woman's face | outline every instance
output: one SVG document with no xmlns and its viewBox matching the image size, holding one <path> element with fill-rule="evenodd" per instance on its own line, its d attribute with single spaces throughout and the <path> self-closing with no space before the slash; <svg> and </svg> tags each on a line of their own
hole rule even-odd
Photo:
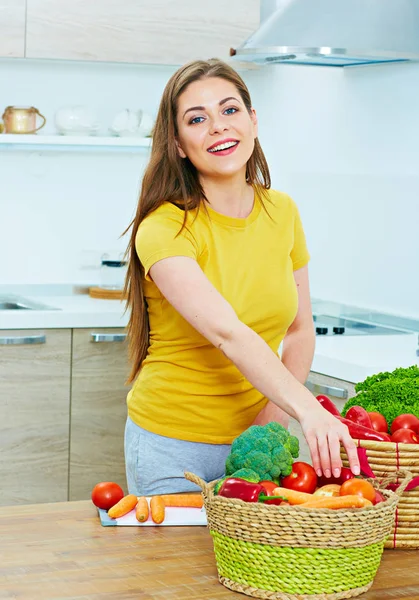
<svg viewBox="0 0 419 600">
<path fill-rule="evenodd" d="M 203 177 L 230 177 L 242 171 L 245 175 L 247 163 L 254 149 L 254 141 L 257 136 L 257 123 L 256 114 L 254 110 L 249 114 L 235 85 L 221 78 L 212 77 L 199 80 L 190 84 L 178 99 L 178 112 L 177 116 L 178 136 L 177 142 L 179 154 L 183 158 L 188 158 Z"/>
</svg>

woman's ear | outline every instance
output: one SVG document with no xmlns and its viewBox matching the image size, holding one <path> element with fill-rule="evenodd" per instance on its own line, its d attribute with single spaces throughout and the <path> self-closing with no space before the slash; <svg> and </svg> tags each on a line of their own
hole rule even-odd
<svg viewBox="0 0 419 600">
<path fill-rule="evenodd" d="M 178 140 L 176 139 L 175 141 L 178 153 L 179 154 L 181 158 L 186 158 L 186 155 L 183 150 Z"/>
<path fill-rule="evenodd" d="M 254 138 L 257 138 L 258 136 L 258 121 L 256 112 L 254 108 L 252 108 L 251 111 L 251 119 L 253 124 L 254 134 Z"/>
</svg>

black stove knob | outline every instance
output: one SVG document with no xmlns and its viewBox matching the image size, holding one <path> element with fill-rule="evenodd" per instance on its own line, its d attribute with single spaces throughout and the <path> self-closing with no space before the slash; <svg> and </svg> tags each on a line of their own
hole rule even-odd
<svg viewBox="0 0 419 600">
<path fill-rule="evenodd" d="M 333 333 L 336 334 L 344 334 L 345 330 L 345 327 L 341 326 L 335 326 L 337 327 L 333 327 Z"/>
<path fill-rule="evenodd" d="M 320 327 L 316 327 L 316 334 L 319 335 L 326 335 L 328 333 L 328 329 L 327 327 L 323 327 L 319 326 Z"/>
</svg>

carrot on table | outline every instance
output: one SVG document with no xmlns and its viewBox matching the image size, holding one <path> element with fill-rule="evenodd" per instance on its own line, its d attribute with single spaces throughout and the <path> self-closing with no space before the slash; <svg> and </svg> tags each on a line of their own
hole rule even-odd
<svg viewBox="0 0 419 600">
<path fill-rule="evenodd" d="M 368 506 L 372 506 L 372 503 L 366 499 L 356 495 L 345 495 L 347 496 L 327 497 L 317 497 L 300 505 L 303 508 L 327 508 L 332 509 L 357 508 L 363 508 Z"/>
<path fill-rule="evenodd" d="M 149 508 L 147 498 L 143 496 L 139 497 L 138 498 L 138 502 L 136 506 L 136 517 L 137 521 L 142 522 L 148 521 L 147 520 L 149 516 Z"/>
<path fill-rule="evenodd" d="M 165 516 L 165 504 L 162 497 L 157 495 L 152 497 L 150 501 L 150 508 L 152 520 L 157 524 L 161 524 L 164 520 Z"/>
<path fill-rule="evenodd" d="M 125 496 L 116 504 L 108 510 L 108 516 L 115 519 L 123 516 L 135 508 L 137 504 L 138 500 L 136 495 L 129 494 Z"/>
<path fill-rule="evenodd" d="M 290 505 L 299 505 L 304 503 L 312 499 L 313 499 L 313 494 L 306 493 L 293 490 L 281 487 L 278 487 L 273 490 L 272 495 L 279 496 L 285 496 Z"/>
<path fill-rule="evenodd" d="M 187 493 L 185 494 L 173 494 L 161 495 L 161 499 L 162 498 L 166 507 L 185 507 L 202 508 L 203 504 L 203 498 L 201 493 Z"/>
</svg>

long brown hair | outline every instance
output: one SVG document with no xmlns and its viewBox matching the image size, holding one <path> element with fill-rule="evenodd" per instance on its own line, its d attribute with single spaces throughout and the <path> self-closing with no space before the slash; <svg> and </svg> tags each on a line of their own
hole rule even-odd
<svg viewBox="0 0 419 600">
<path fill-rule="evenodd" d="M 136 215 L 125 233 L 132 227 L 130 241 L 127 249 L 128 267 L 124 290 L 130 315 L 128 326 L 129 354 L 132 366 L 128 381 L 132 382 L 138 374 L 149 347 L 149 327 L 147 307 L 143 287 L 144 269 L 138 257 L 135 246 L 136 235 L 141 222 L 152 212 L 165 202 L 170 202 L 182 207 L 185 211 L 185 225 L 188 210 L 197 209 L 206 198 L 199 180 L 199 174 L 189 159 L 180 158 L 176 144 L 177 132 L 176 121 L 179 97 L 191 83 L 200 79 L 213 77 L 225 79 L 235 85 L 247 110 L 251 112 L 252 105 L 249 90 L 240 76 L 232 67 L 217 59 L 211 59 L 207 61 L 199 60 L 188 63 L 175 72 L 169 80 L 163 93 L 153 131 L 153 140 L 150 160 L 144 174 Z M 258 139 L 256 137 L 253 152 L 246 166 L 246 180 L 264 195 L 271 184 L 269 169 Z"/>
</svg>

